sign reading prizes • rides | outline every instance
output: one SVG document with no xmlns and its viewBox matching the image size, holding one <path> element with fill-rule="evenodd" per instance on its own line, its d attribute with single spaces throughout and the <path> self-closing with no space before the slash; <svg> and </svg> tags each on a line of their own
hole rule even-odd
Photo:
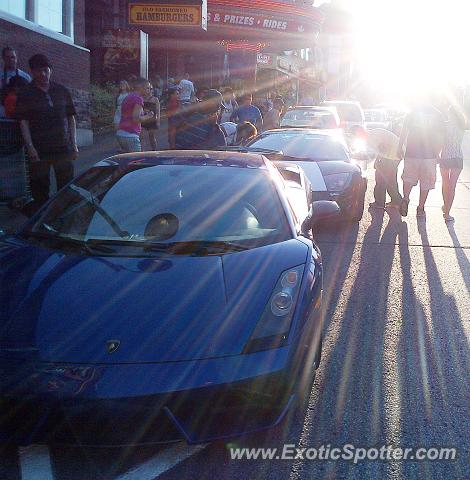
<svg viewBox="0 0 470 480">
<path fill-rule="evenodd" d="M 129 25 L 141 26 L 180 27 L 200 27 L 207 29 L 207 5 L 206 0 L 190 2 L 173 4 L 169 3 L 129 3 Z"/>
</svg>

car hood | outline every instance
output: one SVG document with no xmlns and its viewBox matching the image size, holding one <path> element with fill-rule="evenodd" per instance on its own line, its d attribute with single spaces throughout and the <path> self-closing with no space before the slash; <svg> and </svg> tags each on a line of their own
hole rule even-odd
<svg viewBox="0 0 470 480">
<path fill-rule="evenodd" d="M 40 247 L 16 240 L 9 244 L 0 244 L 0 356 L 34 356 L 38 361 L 82 363 L 133 363 L 178 361 L 226 356 L 240 354 L 261 315 L 281 272 L 293 266 L 305 263 L 308 249 L 305 244 L 293 239 L 285 242 L 231 254 L 199 257 L 178 255 L 138 258 L 79 256 Z M 114 354 L 108 351 L 109 341 L 119 345 Z"/>
<path fill-rule="evenodd" d="M 357 165 L 344 161 L 326 161 L 322 162 L 318 162 L 319 169 L 324 176 L 333 174 L 338 173 L 360 173 L 360 169 Z"/>
</svg>

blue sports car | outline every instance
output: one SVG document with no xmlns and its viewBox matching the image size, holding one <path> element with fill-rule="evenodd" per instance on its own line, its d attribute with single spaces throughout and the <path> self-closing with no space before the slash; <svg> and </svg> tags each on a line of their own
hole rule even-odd
<svg viewBox="0 0 470 480">
<path fill-rule="evenodd" d="M 274 426 L 309 388 L 321 351 L 322 266 L 320 253 L 309 233 L 313 215 L 300 219 L 299 194 L 291 203 L 289 186 L 272 163 L 263 156 L 239 153 L 186 151 L 119 155 L 100 162 L 65 186 L 17 235 L 0 239 L 0 428 L 1 442 L 51 442 L 91 444 L 136 444 L 183 439 L 190 443 L 233 436 Z M 315 210 L 313 216 L 328 215 L 328 208 Z"/>
</svg>

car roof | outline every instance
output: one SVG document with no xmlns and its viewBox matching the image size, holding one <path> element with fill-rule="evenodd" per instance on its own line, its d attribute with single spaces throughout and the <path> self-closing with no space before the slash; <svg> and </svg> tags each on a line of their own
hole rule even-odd
<svg viewBox="0 0 470 480">
<path fill-rule="evenodd" d="M 268 133 L 287 133 L 291 134 L 300 133 L 305 133 L 320 136 L 333 138 L 337 139 L 338 135 L 337 129 L 317 129 L 306 127 L 291 127 L 287 128 L 279 128 L 263 131 L 260 135 Z"/>
<path fill-rule="evenodd" d="M 308 105 L 294 105 L 296 106 L 289 107 L 288 111 L 289 110 L 302 109 L 309 109 L 314 110 L 327 111 L 332 112 L 331 107 L 326 106 L 322 106 L 314 105 L 316 106 Z"/>
<path fill-rule="evenodd" d="M 267 164 L 268 160 L 263 155 L 259 154 L 244 153 L 227 151 L 186 150 L 166 150 L 162 151 L 135 152 L 116 155 L 106 158 L 106 162 L 116 162 L 123 166 L 128 164 L 141 162 L 158 164 L 163 159 L 175 159 L 180 165 L 184 165 L 184 159 L 191 159 L 192 166 L 195 160 L 199 160 L 203 163 L 213 163 L 225 167 L 241 167 L 258 168 L 263 169 L 268 168 Z"/>
<path fill-rule="evenodd" d="M 360 106 L 360 102 L 359 101 L 347 100 L 326 100 L 321 103 L 323 104 L 345 104 L 356 105 Z"/>
</svg>

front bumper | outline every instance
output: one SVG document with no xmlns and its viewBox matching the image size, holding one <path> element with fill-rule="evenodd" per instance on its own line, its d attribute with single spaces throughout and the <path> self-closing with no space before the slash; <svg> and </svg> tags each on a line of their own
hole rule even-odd
<svg viewBox="0 0 470 480">
<path fill-rule="evenodd" d="M 362 202 L 367 188 L 367 178 L 357 175 L 351 182 L 351 183 L 347 189 L 341 192 L 313 192 L 313 200 L 315 201 L 324 200 L 337 202 L 340 208 L 342 215 L 348 215 L 354 207 Z"/>
<path fill-rule="evenodd" d="M 0 441 L 21 444 L 46 442 L 51 443 L 97 445 L 115 445 L 144 444 L 183 440 L 189 443 L 196 443 L 235 436 L 269 428 L 281 421 L 293 401 L 291 378 L 286 348 L 247 355 L 200 361 L 199 369 L 194 368 L 193 362 L 176 362 L 172 364 L 88 366 L 78 365 L 46 365 L 27 362 L 20 368 L 2 361 L 2 388 L 0 394 Z M 192 367 L 191 377 L 187 377 Z"/>
</svg>

